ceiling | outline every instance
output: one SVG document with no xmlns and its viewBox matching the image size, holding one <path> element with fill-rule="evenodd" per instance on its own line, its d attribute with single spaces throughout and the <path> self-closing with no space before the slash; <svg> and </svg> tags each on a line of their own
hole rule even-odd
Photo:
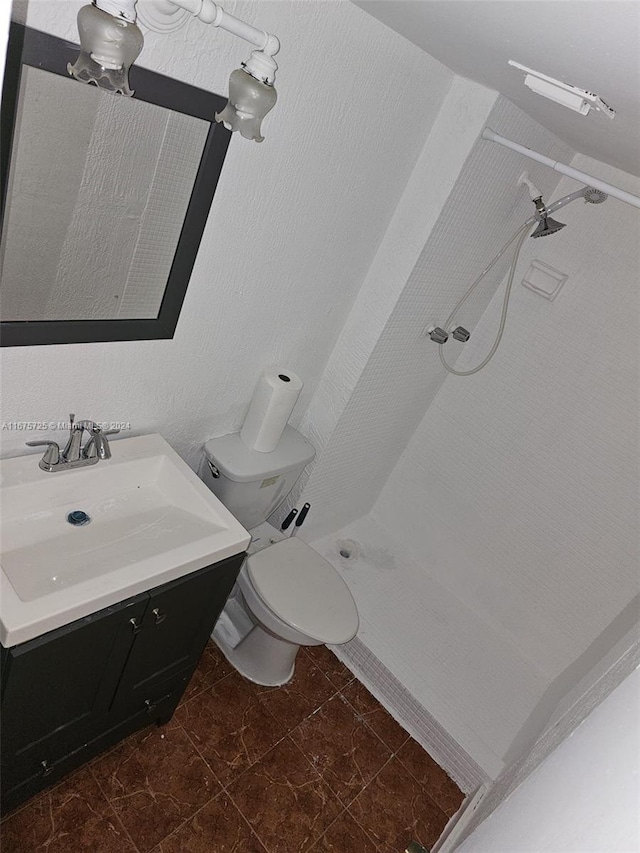
<svg viewBox="0 0 640 853">
<path fill-rule="evenodd" d="M 525 112 L 578 151 L 636 175 L 640 175 L 640 0 L 354 0 L 357 5 L 459 74 L 499 91 Z M 532 92 L 523 85 L 524 73 L 507 65 L 509 59 L 599 95 L 618 113 L 613 121 L 596 111 L 583 116 Z"/>
</svg>

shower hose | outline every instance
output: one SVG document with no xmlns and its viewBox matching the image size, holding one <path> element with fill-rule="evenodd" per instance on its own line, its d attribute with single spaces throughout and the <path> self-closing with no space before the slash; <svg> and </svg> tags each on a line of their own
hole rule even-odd
<svg viewBox="0 0 640 853">
<path fill-rule="evenodd" d="M 464 371 L 457 370 L 447 363 L 443 353 L 443 345 L 439 345 L 439 354 L 442 364 L 450 373 L 460 376 L 468 376 L 476 373 L 488 364 L 498 348 L 502 338 L 506 322 L 509 300 L 515 272 L 521 248 L 528 231 L 532 223 L 528 219 L 513 235 L 494 257 L 456 305 L 444 324 L 444 329 L 449 329 L 456 314 L 487 274 L 512 244 L 517 240 L 516 246 L 510 268 L 502 305 L 502 309 L 498 331 L 494 342 L 488 354 L 480 364 L 472 369 Z"/>
</svg>

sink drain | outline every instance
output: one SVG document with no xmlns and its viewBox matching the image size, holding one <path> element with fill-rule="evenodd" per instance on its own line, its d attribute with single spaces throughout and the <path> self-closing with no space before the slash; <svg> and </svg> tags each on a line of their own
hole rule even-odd
<svg viewBox="0 0 640 853">
<path fill-rule="evenodd" d="M 74 526 L 82 526 L 88 524 L 91 520 L 90 516 L 82 510 L 75 510 L 67 514 L 66 518 L 67 522 Z"/>
</svg>

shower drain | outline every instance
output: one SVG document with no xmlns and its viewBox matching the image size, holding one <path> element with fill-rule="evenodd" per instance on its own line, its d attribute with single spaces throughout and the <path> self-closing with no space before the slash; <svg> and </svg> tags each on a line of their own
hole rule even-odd
<svg viewBox="0 0 640 853">
<path fill-rule="evenodd" d="M 336 542 L 335 546 L 340 557 L 345 560 L 351 560 L 355 561 L 362 556 L 362 549 L 360 545 L 356 540 L 350 539 L 343 539 Z"/>
<path fill-rule="evenodd" d="M 81 510 L 75 510 L 67 514 L 66 518 L 67 522 L 74 526 L 83 526 L 90 523 L 91 519 L 88 514 Z"/>
</svg>

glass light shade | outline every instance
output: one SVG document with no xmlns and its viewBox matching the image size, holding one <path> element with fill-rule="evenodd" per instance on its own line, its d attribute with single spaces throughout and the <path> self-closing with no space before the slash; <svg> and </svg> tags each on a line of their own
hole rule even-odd
<svg viewBox="0 0 640 853">
<path fill-rule="evenodd" d="M 215 120 L 231 131 L 239 131 L 242 136 L 262 143 L 264 138 L 260 133 L 262 120 L 275 104 L 277 99 L 277 93 L 273 86 L 268 85 L 258 80 L 242 69 L 236 69 L 231 73 L 229 83 L 229 100 L 222 112 L 215 114 Z"/>
<path fill-rule="evenodd" d="M 77 19 L 79 35 L 82 49 L 75 63 L 67 66 L 69 74 L 85 83 L 91 83 L 103 89 L 129 96 L 134 95 L 129 86 L 128 74 L 129 69 L 140 53 L 144 42 L 143 36 L 137 25 L 115 17 L 94 6 L 89 5 L 81 7 Z"/>
</svg>

